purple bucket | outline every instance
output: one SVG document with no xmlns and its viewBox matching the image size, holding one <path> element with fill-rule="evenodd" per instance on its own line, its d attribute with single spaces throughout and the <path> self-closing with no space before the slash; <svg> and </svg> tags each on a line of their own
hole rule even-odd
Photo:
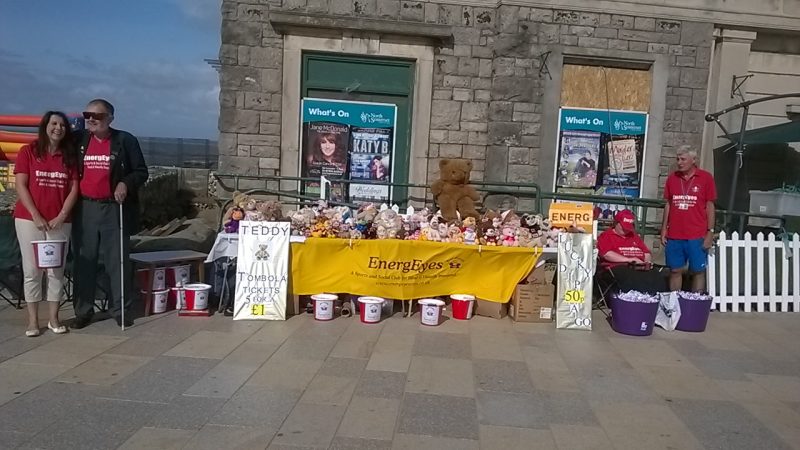
<svg viewBox="0 0 800 450">
<path fill-rule="evenodd" d="M 681 311 L 681 315 L 676 327 L 677 330 L 689 332 L 703 332 L 706 328 L 713 300 L 713 298 L 708 296 L 708 300 L 687 300 L 679 295 L 678 298 Z"/>
<path fill-rule="evenodd" d="M 630 302 L 614 298 L 612 301 L 612 328 L 618 333 L 635 336 L 648 336 L 652 334 L 655 320 L 659 306 L 658 302 L 649 303 L 637 302 Z"/>
</svg>

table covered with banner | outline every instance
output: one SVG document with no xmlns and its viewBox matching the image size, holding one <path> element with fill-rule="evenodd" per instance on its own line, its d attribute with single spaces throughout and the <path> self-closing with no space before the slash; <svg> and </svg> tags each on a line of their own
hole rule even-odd
<svg viewBox="0 0 800 450">
<path fill-rule="evenodd" d="M 301 238 L 289 236 L 288 224 L 242 226 L 239 235 L 219 234 L 207 262 L 237 259 L 232 281 L 235 285 L 235 318 L 247 311 L 259 311 L 256 315 L 279 319 L 285 318 L 287 295 L 312 295 L 326 292 L 379 297 L 396 300 L 408 300 L 465 293 L 491 302 L 506 303 L 513 294 L 518 282 L 530 273 L 542 253 L 541 249 L 400 240 L 356 240 L 321 238 Z"/>
<path fill-rule="evenodd" d="M 402 300 L 467 293 L 485 300 L 503 303 L 509 300 L 518 282 L 531 272 L 541 253 L 541 249 L 470 245 L 436 242 L 393 240 L 363 240 L 317 239 L 312 238 L 303 243 L 293 243 L 291 249 L 292 292 L 299 295 L 310 295 L 323 292 L 345 292 L 356 295 L 369 295 Z"/>
</svg>

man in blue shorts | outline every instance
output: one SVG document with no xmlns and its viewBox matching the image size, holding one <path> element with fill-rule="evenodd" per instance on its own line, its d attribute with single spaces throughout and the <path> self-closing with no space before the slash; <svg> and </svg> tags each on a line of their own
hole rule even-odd
<svg viewBox="0 0 800 450">
<path fill-rule="evenodd" d="M 669 285 L 672 291 L 680 290 L 682 286 L 682 276 L 688 262 L 688 271 L 692 274 L 692 290 L 696 292 L 705 291 L 705 273 L 707 264 L 708 250 L 712 247 L 714 234 L 716 189 L 712 174 L 697 167 L 697 153 L 688 146 L 680 146 L 677 151 L 677 170 L 669 175 L 665 184 L 664 197 L 667 202 L 665 207 L 661 235 L 662 242 L 665 246 L 666 265 L 671 269 Z"/>
</svg>

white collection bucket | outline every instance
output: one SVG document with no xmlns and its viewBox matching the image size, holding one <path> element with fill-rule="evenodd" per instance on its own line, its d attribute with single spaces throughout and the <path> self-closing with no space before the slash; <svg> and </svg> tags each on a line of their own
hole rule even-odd
<svg viewBox="0 0 800 450">
<path fill-rule="evenodd" d="M 429 326 L 438 326 L 441 322 L 442 310 L 445 305 L 444 301 L 436 299 L 423 299 L 418 302 L 420 306 L 420 316 L 421 324 Z"/>
<path fill-rule="evenodd" d="M 311 298 L 313 302 L 314 320 L 327 321 L 334 319 L 335 302 L 338 298 L 338 296 L 333 294 L 322 294 L 311 295 Z"/>
<path fill-rule="evenodd" d="M 361 322 L 370 324 L 380 322 L 381 318 L 382 306 L 384 299 L 379 297 L 364 296 L 358 298 L 359 303 L 360 317 Z"/>
<path fill-rule="evenodd" d="M 159 291 L 152 291 L 152 311 L 154 314 L 163 313 L 168 310 L 168 304 L 169 290 L 163 290 Z M 142 292 L 143 295 L 147 295 L 147 292 L 143 291 Z"/>
<path fill-rule="evenodd" d="M 139 279 L 139 284 L 142 290 L 147 290 L 158 291 L 163 290 L 167 288 L 166 283 L 165 277 L 165 273 L 166 269 L 162 267 L 153 269 L 151 284 L 148 288 L 146 281 L 148 269 L 139 269 L 137 272 Z"/>
<path fill-rule="evenodd" d="M 166 279 L 167 287 L 174 287 L 180 285 L 185 285 L 190 283 L 190 275 L 191 265 L 180 265 L 178 266 L 172 266 L 166 268 Z"/>
<path fill-rule="evenodd" d="M 37 268 L 44 269 L 59 268 L 63 266 L 66 253 L 66 240 L 38 240 L 36 241 L 30 241 L 33 247 Z"/>
<path fill-rule="evenodd" d="M 208 297 L 212 286 L 202 283 L 195 283 L 184 286 L 185 296 L 185 310 L 200 311 L 208 309 Z"/>
</svg>

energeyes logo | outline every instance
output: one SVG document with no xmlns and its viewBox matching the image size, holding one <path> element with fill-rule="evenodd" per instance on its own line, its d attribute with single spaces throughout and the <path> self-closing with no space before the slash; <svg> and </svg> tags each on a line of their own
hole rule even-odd
<svg viewBox="0 0 800 450">
<path fill-rule="evenodd" d="M 374 269 L 392 271 L 398 271 L 405 274 L 411 272 L 422 273 L 431 270 L 451 269 L 456 270 L 461 268 L 463 262 L 456 258 L 444 262 L 438 261 L 428 261 L 420 259 L 402 260 L 388 260 L 375 256 L 369 257 L 367 268 Z"/>
</svg>

